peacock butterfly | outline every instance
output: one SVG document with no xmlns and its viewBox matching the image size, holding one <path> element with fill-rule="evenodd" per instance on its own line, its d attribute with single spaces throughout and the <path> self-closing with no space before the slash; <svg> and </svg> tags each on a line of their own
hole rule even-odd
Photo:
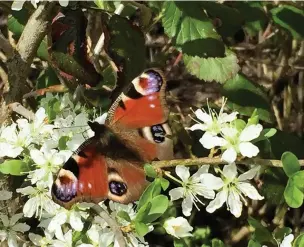
<svg viewBox="0 0 304 247">
<path fill-rule="evenodd" d="M 166 81 L 161 71 L 154 69 L 148 69 L 132 81 L 127 89 L 117 99 L 110 108 L 105 124 L 100 124 L 96 122 L 90 122 L 88 123 L 95 134 L 93 137 L 85 141 L 78 149 L 67 161 L 59 172 L 55 181 L 52 187 L 52 196 L 55 201 L 66 208 L 70 208 L 74 203 L 80 201 L 93 202 L 97 203 L 103 200 L 108 199 L 126 204 L 139 199 L 148 183 L 143 168 L 143 164 L 153 160 L 173 159 L 173 142 L 167 136 L 171 135 L 171 131 L 167 122 L 168 118 L 168 109 L 165 99 L 165 93 Z"/>
</svg>

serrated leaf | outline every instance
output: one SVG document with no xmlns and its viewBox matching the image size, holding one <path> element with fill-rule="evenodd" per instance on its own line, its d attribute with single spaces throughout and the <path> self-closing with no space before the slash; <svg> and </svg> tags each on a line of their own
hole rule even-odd
<svg viewBox="0 0 304 247">
<path fill-rule="evenodd" d="M 230 7 L 223 4 L 209 1 L 203 1 L 199 3 L 201 4 L 201 5 L 208 13 L 209 17 L 219 19 L 221 23 L 217 29 L 217 30 L 222 36 L 229 37 L 233 36 L 237 31 L 241 28 L 244 21 L 244 18 L 237 9 L 233 8 Z"/>
<path fill-rule="evenodd" d="M 232 78 L 236 75 L 239 70 L 239 66 L 237 62 L 238 62 L 236 55 L 232 52 L 226 48 L 225 57 L 214 57 L 204 58 L 196 56 L 183 55 L 183 59 L 186 67 L 189 72 L 200 79 L 207 81 L 215 81 L 221 83 L 223 83 Z"/>
<path fill-rule="evenodd" d="M 7 160 L 0 164 L 0 172 L 4 174 L 8 174 L 16 176 L 22 176 L 26 174 L 23 174 L 30 171 L 30 168 L 27 163 L 26 163 L 21 160 Z"/>
<path fill-rule="evenodd" d="M 248 34 L 252 36 L 258 34 L 258 32 L 265 29 L 269 20 L 261 3 L 259 2 L 244 2 L 237 1 L 229 3 L 231 6 L 239 11 L 239 12 L 244 19 L 245 20 L 244 27 Z"/>
<path fill-rule="evenodd" d="M 156 178 L 157 177 L 157 173 L 153 167 L 152 165 L 148 164 L 147 163 L 144 167 L 145 173 L 148 177 Z"/>
<path fill-rule="evenodd" d="M 299 23 L 304 23 L 304 13 L 303 9 L 296 8 L 295 6 L 285 5 L 283 5 L 278 7 L 274 8 L 270 11 L 272 15 L 273 21 L 280 26 L 288 30 L 294 38 L 299 40 L 303 39 L 304 35 L 304 27 L 303 25 L 299 25 Z"/>
<path fill-rule="evenodd" d="M 142 237 L 146 235 L 149 231 L 149 227 L 145 224 L 141 222 L 137 222 L 136 220 L 135 225 L 135 229 L 138 235 Z"/>
<path fill-rule="evenodd" d="M 300 247 L 304 246 L 304 233 L 303 233 L 299 235 L 295 240 L 293 244 L 293 247 Z"/>
<path fill-rule="evenodd" d="M 132 221 L 129 215 L 126 211 L 119 211 L 117 214 L 117 216 L 127 221 L 127 222 L 131 222 Z"/>
<path fill-rule="evenodd" d="M 291 176 L 300 170 L 300 166 L 299 162 L 297 158 L 293 153 L 289 152 L 284 152 L 281 158 L 281 160 L 283 164 L 283 168 L 287 176 L 289 177 Z"/>
<path fill-rule="evenodd" d="M 257 110 L 257 113 L 260 119 L 264 121 L 269 123 L 273 123 L 274 117 L 271 110 L 271 106 L 268 99 L 268 96 L 261 86 L 257 85 L 241 74 L 237 74 L 233 79 L 226 81 L 223 87 L 222 92 L 223 95 L 228 98 L 228 102 L 227 106 L 234 111 L 238 111 L 242 115 L 251 116 L 255 109 Z"/>
</svg>

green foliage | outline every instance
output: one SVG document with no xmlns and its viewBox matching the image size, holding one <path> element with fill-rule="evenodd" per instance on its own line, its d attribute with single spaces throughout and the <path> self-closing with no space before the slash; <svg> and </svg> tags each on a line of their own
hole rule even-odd
<svg viewBox="0 0 304 247">
<path fill-rule="evenodd" d="M 298 208 L 303 204 L 304 194 L 304 185 L 303 180 L 304 182 L 304 171 L 300 171 L 298 172 L 297 172 L 291 176 L 290 176 L 286 187 L 284 192 L 284 196 L 287 204 L 291 207 L 294 208 Z"/>
<path fill-rule="evenodd" d="M 293 244 L 293 247 L 300 247 L 304 246 L 304 234 L 303 233 L 299 235 L 295 240 Z"/>
<path fill-rule="evenodd" d="M 287 176 L 290 177 L 294 174 L 300 170 L 300 166 L 299 162 L 297 158 L 293 153 L 289 152 L 284 152 L 281 158 L 283 164 L 283 168 Z"/>
<path fill-rule="evenodd" d="M 110 20 L 108 24 L 108 28 L 110 39 L 107 49 L 110 56 L 113 60 L 117 66 L 123 66 L 124 69 L 123 78 L 124 82 L 129 82 L 141 73 L 145 68 L 145 63 L 146 59 L 145 52 L 145 40 L 143 34 L 139 28 L 131 24 L 127 19 L 117 15 L 113 15 Z"/>
<path fill-rule="evenodd" d="M 255 230 L 252 236 L 252 239 L 260 243 L 268 242 L 273 239 L 271 232 L 264 226 L 258 221 L 255 219 L 251 217 L 249 217 L 248 220 L 249 225 L 255 229 Z"/>
<path fill-rule="evenodd" d="M 238 111 L 241 115 L 250 116 L 256 110 L 258 115 L 261 120 L 269 123 L 273 123 L 274 117 L 271 110 L 271 106 L 268 100 L 268 96 L 261 86 L 258 85 L 251 81 L 242 74 L 238 74 L 232 79 L 227 81 L 224 85 L 222 91 L 223 95 L 228 98 L 228 104 L 227 104 L 230 109 L 234 111 Z"/>
<path fill-rule="evenodd" d="M 153 166 L 149 164 L 145 164 L 144 168 L 145 172 L 148 177 L 155 178 L 157 177 L 157 173 L 153 167 Z"/>
<path fill-rule="evenodd" d="M 4 174 L 9 174 L 15 176 L 21 176 L 25 175 L 25 173 L 30 171 L 30 169 L 29 165 L 21 160 L 7 160 L 0 164 L 0 172 Z"/>
<path fill-rule="evenodd" d="M 163 14 L 162 21 L 164 29 L 167 35 L 173 39 L 177 48 L 182 51 L 185 65 L 189 72 L 200 79 L 210 81 L 214 80 L 222 83 L 229 79 L 234 77 L 239 69 L 237 63 L 237 59 L 233 52 L 226 48 L 222 42 L 220 36 L 215 29 L 207 15 L 204 13 L 202 5 L 198 2 L 192 2 L 191 4 L 184 2 L 177 2 L 169 1 L 164 3 L 163 8 Z"/>
<path fill-rule="evenodd" d="M 280 228 L 279 227 L 275 229 L 273 233 L 275 234 L 273 235 L 275 239 L 281 242 L 285 237 L 291 233 L 292 233 L 292 229 L 288 227 L 284 227 Z"/>
<path fill-rule="evenodd" d="M 302 40 L 304 36 L 304 27 L 303 25 L 299 25 L 299 23 L 304 23 L 304 13 L 303 9 L 300 9 L 293 6 L 287 5 L 281 5 L 281 6 L 271 9 L 271 12 L 273 20 L 276 24 L 288 30 L 295 39 Z"/>
</svg>

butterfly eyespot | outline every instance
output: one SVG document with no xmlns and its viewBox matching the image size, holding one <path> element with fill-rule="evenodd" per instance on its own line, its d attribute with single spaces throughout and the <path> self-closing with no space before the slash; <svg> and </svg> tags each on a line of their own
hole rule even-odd
<svg viewBox="0 0 304 247">
<path fill-rule="evenodd" d="M 112 181 L 110 182 L 109 183 L 109 189 L 111 193 L 115 195 L 120 196 L 124 195 L 127 191 L 127 187 L 125 183 L 116 181 Z"/>
</svg>

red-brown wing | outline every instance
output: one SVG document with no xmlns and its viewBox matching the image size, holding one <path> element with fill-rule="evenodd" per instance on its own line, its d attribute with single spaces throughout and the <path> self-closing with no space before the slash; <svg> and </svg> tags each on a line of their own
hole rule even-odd
<svg viewBox="0 0 304 247">
<path fill-rule="evenodd" d="M 106 199 L 110 199 L 122 203 L 128 203 L 137 200 L 140 196 L 145 188 L 147 183 L 144 172 L 140 166 L 140 161 L 130 161 L 126 159 L 119 159 L 117 160 L 103 155 L 97 150 L 98 146 L 95 142 L 86 146 L 68 160 L 58 174 L 52 188 L 52 196 L 54 201 L 66 208 L 70 208 L 75 203 L 81 201 L 92 202 L 97 203 Z"/>
<path fill-rule="evenodd" d="M 161 71 L 154 69 L 149 69 L 144 72 L 133 80 L 128 89 L 119 96 L 110 109 L 106 123 L 110 125 L 119 124 L 124 126 L 124 127 L 137 129 L 166 122 L 168 117 L 168 110 L 165 99 L 165 95 L 166 81 Z"/>
</svg>

